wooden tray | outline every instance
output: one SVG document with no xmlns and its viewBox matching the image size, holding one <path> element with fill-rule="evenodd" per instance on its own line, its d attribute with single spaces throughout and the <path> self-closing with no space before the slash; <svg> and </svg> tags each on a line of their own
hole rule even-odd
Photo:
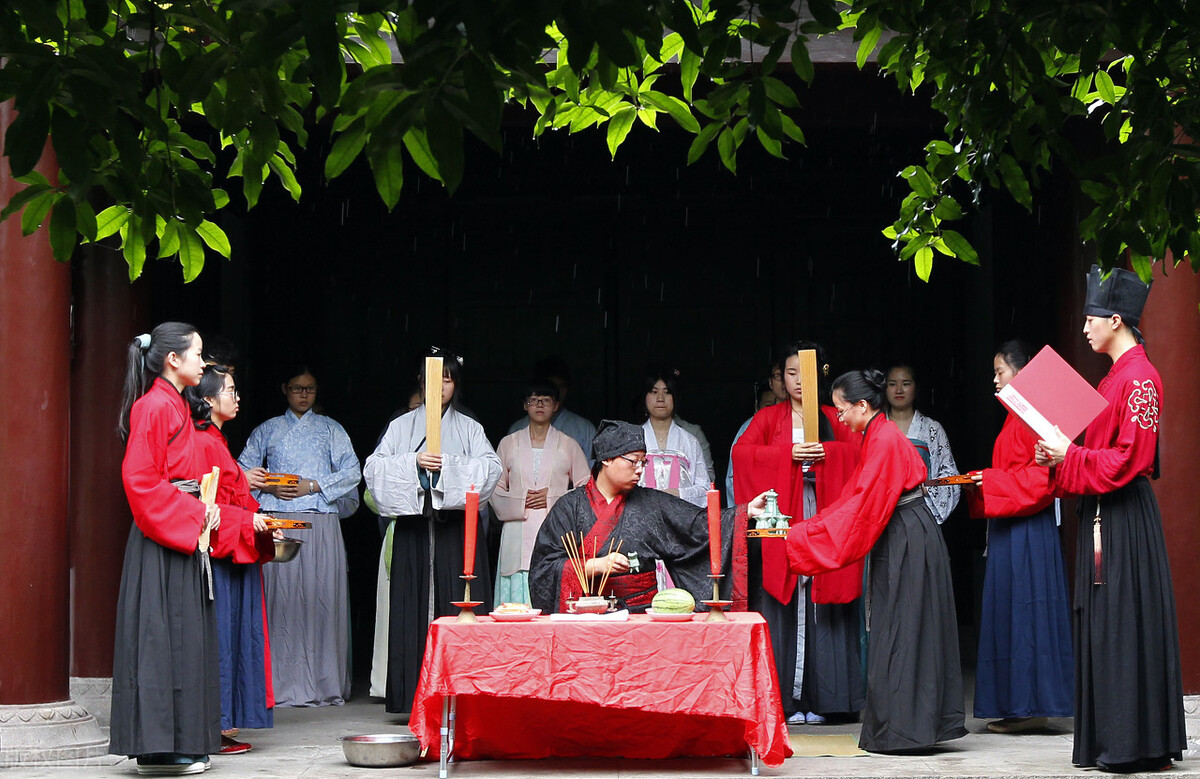
<svg viewBox="0 0 1200 779">
<path fill-rule="evenodd" d="M 268 517 L 266 521 L 268 529 L 311 529 L 312 525 L 311 521 L 306 520 L 288 519 Z"/>
<path fill-rule="evenodd" d="M 766 529 L 752 528 L 748 528 L 746 532 L 748 537 L 755 538 L 786 538 L 791 528 L 772 528 Z"/>
<path fill-rule="evenodd" d="M 925 486 L 941 486 L 962 485 L 973 484 L 973 477 L 969 474 L 961 474 L 926 480 L 923 484 Z"/>
<path fill-rule="evenodd" d="M 297 485 L 299 481 L 299 476 L 294 474 L 278 473 L 268 473 L 264 475 L 264 483 L 267 485 Z"/>
</svg>

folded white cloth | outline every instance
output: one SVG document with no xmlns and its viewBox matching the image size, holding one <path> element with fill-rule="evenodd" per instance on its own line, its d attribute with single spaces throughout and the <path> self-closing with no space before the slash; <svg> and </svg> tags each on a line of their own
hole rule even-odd
<svg viewBox="0 0 1200 779">
<path fill-rule="evenodd" d="M 606 621 L 621 622 L 628 621 L 629 617 L 629 613 L 627 609 L 622 609 L 617 611 L 603 614 L 577 614 L 557 613 L 549 614 L 551 621 Z"/>
</svg>

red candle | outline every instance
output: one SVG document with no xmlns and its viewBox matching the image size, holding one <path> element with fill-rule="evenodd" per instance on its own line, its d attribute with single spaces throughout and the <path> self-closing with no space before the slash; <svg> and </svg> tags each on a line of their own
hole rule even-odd
<svg viewBox="0 0 1200 779">
<path fill-rule="evenodd" d="M 479 495 L 473 484 L 466 494 L 465 534 L 464 551 L 464 574 L 468 576 L 472 575 L 474 569 L 479 503 Z"/>
<path fill-rule="evenodd" d="M 710 487 L 706 494 L 707 500 L 708 524 L 710 544 L 710 552 L 711 574 L 716 575 L 720 574 L 721 566 L 720 560 L 721 540 L 721 527 L 719 493 L 711 482 Z"/>
</svg>

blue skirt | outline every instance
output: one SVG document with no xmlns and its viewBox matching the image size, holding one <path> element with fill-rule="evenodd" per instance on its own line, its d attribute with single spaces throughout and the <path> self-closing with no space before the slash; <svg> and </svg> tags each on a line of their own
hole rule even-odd
<svg viewBox="0 0 1200 779">
<path fill-rule="evenodd" d="M 988 553 L 982 603 L 974 711 L 975 717 L 1070 717 L 1074 711 L 1072 640 L 1066 572 L 1053 506 L 1031 516 L 989 520 Z"/>
<path fill-rule="evenodd" d="M 219 648 L 220 668 L 221 729 L 273 727 L 273 711 L 266 706 L 266 643 L 264 637 L 263 600 L 261 566 L 257 564 L 240 564 L 225 560 L 212 559 Z"/>
</svg>

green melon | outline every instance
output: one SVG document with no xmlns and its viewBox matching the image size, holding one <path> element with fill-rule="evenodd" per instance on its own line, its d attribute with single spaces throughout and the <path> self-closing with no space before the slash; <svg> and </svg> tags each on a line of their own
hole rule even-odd
<svg viewBox="0 0 1200 779">
<path fill-rule="evenodd" d="M 651 608 L 657 613 L 692 613 L 695 608 L 695 601 L 691 593 L 678 587 L 657 592 L 652 601 Z"/>
</svg>

